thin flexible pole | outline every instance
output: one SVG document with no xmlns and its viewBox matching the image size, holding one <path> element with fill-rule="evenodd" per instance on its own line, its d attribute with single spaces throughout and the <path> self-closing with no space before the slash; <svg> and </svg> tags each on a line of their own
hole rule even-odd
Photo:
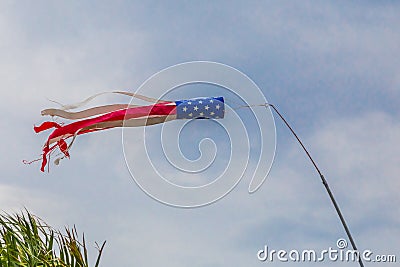
<svg viewBox="0 0 400 267">
<path fill-rule="evenodd" d="M 294 136 L 297 140 L 312 163 L 314 167 L 318 173 L 325 188 L 336 211 L 344 228 L 347 235 L 349 239 L 353 249 L 356 251 L 358 251 L 354 240 L 349 229 L 340 209 L 330 188 L 327 182 L 327 181 L 323 175 L 315 162 L 308 151 L 303 144 L 295 132 L 286 120 L 277 109 L 273 104 L 269 104 L 267 102 L 264 106 L 267 108 L 269 106 L 278 114 L 281 119 L 289 129 Z M 364 267 L 364 265 L 362 261 L 361 257 L 359 254 L 358 260 L 360 267 Z"/>
</svg>

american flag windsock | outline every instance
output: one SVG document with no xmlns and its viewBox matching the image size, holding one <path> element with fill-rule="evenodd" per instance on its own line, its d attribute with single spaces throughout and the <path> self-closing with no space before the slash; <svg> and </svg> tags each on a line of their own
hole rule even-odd
<svg viewBox="0 0 400 267">
<path fill-rule="evenodd" d="M 76 108 L 88 102 L 99 94 L 89 98 L 82 102 L 75 105 L 64 106 L 60 109 L 46 109 L 41 112 L 42 115 L 47 115 L 59 117 L 75 121 L 68 124 L 59 124 L 53 121 L 48 121 L 44 122 L 39 126 L 34 126 L 34 131 L 38 133 L 48 129 L 55 128 L 48 138 L 43 147 L 42 158 L 41 171 L 44 171 L 52 152 L 57 148 L 62 152 L 63 156 L 69 158 L 69 149 L 77 135 L 104 130 L 117 127 L 133 127 L 153 125 L 177 119 L 223 119 L 225 111 L 224 97 L 203 97 L 185 100 L 171 101 L 158 100 L 135 94 L 124 92 L 112 92 L 131 96 L 153 103 L 152 105 L 142 106 L 122 104 L 115 104 L 96 107 L 77 112 L 69 112 L 68 110 Z M 65 140 L 72 137 L 72 141 L 68 145 Z M 57 164 L 61 158 L 57 158 L 55 162 Z"/>
</svg>

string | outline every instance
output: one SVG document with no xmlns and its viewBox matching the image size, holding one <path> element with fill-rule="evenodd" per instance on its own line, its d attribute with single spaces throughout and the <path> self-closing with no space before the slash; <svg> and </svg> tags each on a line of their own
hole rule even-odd
<svg viewBox="0 0 400 267">
<path fill-rule="evenodd" d="M 60 110 L 64 110 L 65 111 L 75 109 L 85 105 L 94 99 L 102 95 L 109 94 L 119 94 L 133 97 L 147 102 L 154 103 L 158 103 L 167 102 L 167 101 L 159 99 L 157 99 L 145 96 L 139 94 L 122 91 L 114 91 L 110 92 L 104 92 L 93 95 L 80 102 L 75 103 L 66 105 L 64 105 L 56 101 L 49 99 L 47 100 L 56 104 L 60 105 Z"/>
</svg>

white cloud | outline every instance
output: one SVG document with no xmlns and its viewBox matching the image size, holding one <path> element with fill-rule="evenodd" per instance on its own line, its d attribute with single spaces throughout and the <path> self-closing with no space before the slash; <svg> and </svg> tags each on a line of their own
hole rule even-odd
<svg viewBox="0 0 400 267">
<path fill-rule="evenodd" d="M 353 225 L 357 230 L 364 246 L 374 246 L 374 248 L 390 248 L 399 247 L 399 242 L 392 237 L 399 230 L 395 227 L 400 221 L 396 215 L 399 211 L 399 201 L 397 189 L 400 185 L 398 177 L 400 170 L 398 162 L 399 149 L 397 145 L 400 135 L 400 124 L 393 116 L 380 112 L 371 112 L 359 117 L 342 118 L 337 121 L 328 122 L 316 133 L 308 139 L 316 153 L 316 157 L 326 171 L 330 180 L 331 186 L 337 191 L 337 196 L 342 199 L 344 212 L 351 218 Z M 375 232 L 375 235 L 371 235 L 371 231 Z"/>
<path fill-rule="evenodd" d="M 20 186 L 12 185 L 0 184 L 0 196 L 1 212 L 5 212 L 10 214 L 15 213 L 19 213 L 25 209 L 25 208 L 33 214 L 41 218 L 52 226 L 58 227 L 59 225 L 63 226 L 61 216 L 69 207 L 69 203 L 62 201 L 51 201 L 51 199 L 55 199 L 57 196 L 45 190 L 45 191 L 28 189 Z M 58 196 L 59 200 L 63 199 Z"/>
</svg>

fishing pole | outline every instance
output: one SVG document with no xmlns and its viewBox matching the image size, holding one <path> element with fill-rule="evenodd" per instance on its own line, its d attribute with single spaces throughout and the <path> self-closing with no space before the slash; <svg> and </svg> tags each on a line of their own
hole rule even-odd
<svg viewBox="0 0 400 267">
<path fill-rule="evenodd" d="M 337 202 L 330 188 L 326 179 L 322 173 L 314 160 L 296 133 L 287 121 L 283 116 L 273 104 L 266 103 L 261 106 L 265 106 L 265 108 L 270 107 L 275 111 L 294 136 L 310 160 L 315 169 L 319 175 L 324 186 L 335 209 L 338 215 L 351 244 L 353 249 L 356 251 L 358 251 L 357 247 L 347 224 Z M 360 267 L 364 267 L 364 265 L 360 255 L 359 254 L 358 260 Z"/>
</svg>

